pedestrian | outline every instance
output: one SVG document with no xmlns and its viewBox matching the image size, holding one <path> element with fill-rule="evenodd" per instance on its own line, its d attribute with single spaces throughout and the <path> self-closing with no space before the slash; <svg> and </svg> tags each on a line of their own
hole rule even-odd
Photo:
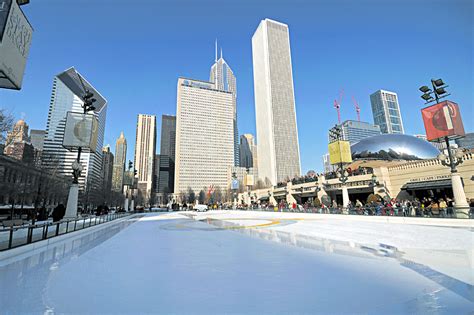
<svg viewBox="0 0 474 315">
<path fill-rule="evenodd" d="M 445 217 L 447 212 L 447 204 L 446 202 L 442 197 L 439 202 L 439 205 L 440 217 Z"/>
</svg>

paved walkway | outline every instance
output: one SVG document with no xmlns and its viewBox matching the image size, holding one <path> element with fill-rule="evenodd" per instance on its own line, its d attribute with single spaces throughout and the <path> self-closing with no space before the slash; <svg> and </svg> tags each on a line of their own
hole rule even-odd
<svg viewBox="0 0 474 315">
<path fill-rule="evenodd" d="M 131 218 L 99 230 L 93 229 L 82 237 L 55 244 L 6 263 L 0 262 L 0 303 L 3 314 L 35 313 L 40 314 L 67 313 L 102 314 L 172 313 L 179 314 L 199 313 L 204 314 L 229 313 L 249 314 L 328 313 L 442 313 L 451 314 L 466 313 L 474 309 L 473 296 L 466 296 L 464 291 L 440 284 L 418 270 L 419 266 L 409 268 L 393 258 L 350 250 L 335 252 L 315 250 L 304 246 L 292 246 L 263 239 L 253 234 L 238 233 L 235 225 L 209 220 L 197 221 L 189 217 L 189 213 L 148 214 L 140 219 Z M 270 225 L 240 230 L 253 231 L 272 231 Z M 253 225 L 264 225 L 258 217 Z M 327 246 L 331 246 L 331 241 L 327 239 Z M 455 285 L 467 285 L 456 281 Z"/>
</svg>

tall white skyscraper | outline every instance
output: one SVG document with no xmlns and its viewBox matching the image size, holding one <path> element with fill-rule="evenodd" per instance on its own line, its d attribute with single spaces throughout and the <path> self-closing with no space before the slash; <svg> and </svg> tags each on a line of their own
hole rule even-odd
<svg viewBox="0 0 474 315">
<path fill-rule="evenodd" d="M 234 165 L 234 113 L 233 109 L 234 101 L 234 96 L 233 92 L 216 89 L 214 83 L 183 78 L 179 78 L 177 88 L 176 149 L 175 156 L 176 160 L 175 169 L 175 193 L 187 191 L 189 187 L 197 193 L 201 190 L 211 185 L 218 186 L 223 190 L 227 188 L 227 168 Z"/>
<path fill-rule="evenodd" d="M 214 84 L 214 89 L 230 92 L 232 92 L 234 97 L 233 107 L 234 117 L 233 128 L 234 126 L 234 163 L 237 167 L 240 161 L 239 158 L 239 149 L 238 151 L 239 143 L 237 123 L 237 94 L 236 79 L 231 69 L 223 58 L 222 51 L 218 60 L 217 49 L 217 42 L 216 40 L 215 62 L 211 68 L 210 75 L 210 82 Z"/>
<path fill-rule="evenodd" d="M 252 38 L 253 69 L 255 98 L 258 151 L 258 170 L 260 179 L 267 179 L 273 184 L 301 174 L 299 149 L 293 85 L 292 67 L 288 25 L 268 19 L 262 20 Z"/>
<path fill-rule="evenodd" d="M 383 90 L 379 90 L 374 93 L 370 95 L 371 104 L 374 121 L 374 125 L 379 125 L 382 133 L 399 133 L 404 134 L 404 129 L 397 94 L 393 92 Z"/>
<path fill-rule="evenodd" d="M 54 79 L 43 150 L 42 161 L 43 165 L 52 172 L 61 175 L 70 176 L 72 182 L 72 163 L 77 159 L 77 151 L 69 151 L 62 146 L 64 136 L 67 111 L 83 113 L 82 105 L 83 103 L 81 96 L 85 93 L 79 78 L 80 76 L 86 88 L 92 92 L 96 101 L 94 105 L 96 109 L 90 113 L 98 117 L 98 136 L 97 145 L 94 152 L 88 152 L 84 150 L 81 155 L 81 162 L 83 169 L 79 178 L 79 186 L 82 191 L 87 191 L 89 201 L 92 201 L 95 193 L 99 193 L 102 183 L 102 174 L 101 170 L 102 160 L 102 151 L 105 127 L 107 107 L 107 102 L 99 92 L 80 74 L 72 67 L 54 77 Z"/>
<path fill-rule="evenodd" d="M 137 125 L 134 164 L 138 179 L 138 188 L 142 193 L 145 198 L 149 198 L 152 191 L 153 185 L 154 164 L 156 151 L 156 115 L 151 115 L 139 114 L 137 120 Z"/>
</svg>

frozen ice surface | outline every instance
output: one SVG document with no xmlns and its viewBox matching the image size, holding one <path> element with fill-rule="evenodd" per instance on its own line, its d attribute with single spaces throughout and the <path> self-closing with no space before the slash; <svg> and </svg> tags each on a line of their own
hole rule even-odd
<svg viewBox="0 0 474 315">
<path fill-rule="evenodd" d="M 289 233 L 287 229 L 303 222 L 295 220 L 266 225 L 269 220 L 259 214 L 245 213 L 240 216 L 240 223 L 252 226 L 241 230 L 229 219 L 231 224 L 206 220 L 212 213 L 202 215 L 203 222 L 176 213 L 148 214 L 140 219 L 127 219 L 96 231 L 93 227 L 90 232 L 79 238 L 62 242 L 7 262 L 0 261 L 0 313 L 5 314 L 61 314 L 65 313 L 88 314 L 136 314 L 140 313 L 209 314 L 236 313 L 240 314 L 337 313 L 394 314 L 405 313 L 465 314 L 474 310 L 474 288 L 463 278 L 455 278 L 418 262 L 401 260 L 391 254 L 398 252 L 389 246 L 374 253 L 372 247 L 365 248 L 355 241 L 347 246 L 343 240 L 320 239 L 313 235 Z M 333 250 L 315 250 L 320 245 Z M 463 229 L 452 229 L 456 231 L 471 231 Z"/>
</svg>

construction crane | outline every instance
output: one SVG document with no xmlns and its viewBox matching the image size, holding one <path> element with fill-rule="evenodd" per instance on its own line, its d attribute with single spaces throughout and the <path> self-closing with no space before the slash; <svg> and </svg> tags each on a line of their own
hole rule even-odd
<svg viewBox="0 0 474 315">
<path fill-rule="evenodd" d="M 344 91 L 345 90 L 341 89 L 338 100 L 334 100 L 334 108 L 336 109 L 338 116 L 338 122 L 340 125 L 341 121 L 340 108 L 342 101 L 342 99 Z"/>
<path fill-rule="evenodd" d="M 360 108 L 355 98 L 354 97 L 353 95 L 352 97 L 355 107 L 357 115 L 357 118 L 359 122 L 360 120 Z"/>
</svg>

